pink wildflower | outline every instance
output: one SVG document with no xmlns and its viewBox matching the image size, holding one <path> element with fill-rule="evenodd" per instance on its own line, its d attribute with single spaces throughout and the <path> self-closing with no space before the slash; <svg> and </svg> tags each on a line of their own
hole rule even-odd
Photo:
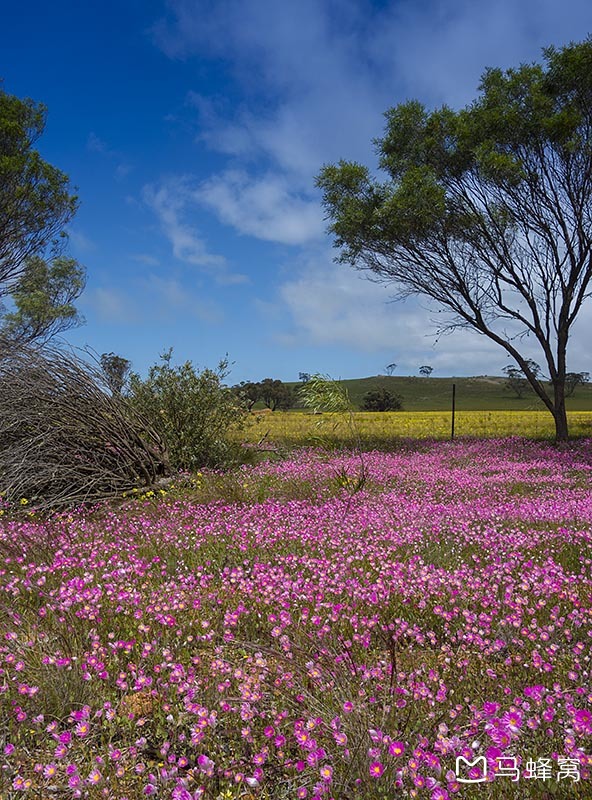
<svg viewBox="0 0 592 800">
<path fill-rule="evenodd" d="M 384 772 L 384 768 L 383 764 L 379 761 L 373 761 L 370 765 L 369 769 L 371 777 L 376 778 L 380 778 Z"/>
</svg>

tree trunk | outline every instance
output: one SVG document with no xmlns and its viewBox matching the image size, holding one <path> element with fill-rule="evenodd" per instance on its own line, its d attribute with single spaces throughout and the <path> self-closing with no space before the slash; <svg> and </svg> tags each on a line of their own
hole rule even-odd
<svg viewBox="0 0 592 800">
<path fill-rule="evenodd" d="M 565 401 L 565 382 L 556 380 L 554 383 L 554 409 L 553 414 L 555 422 L 556 431 L 555 442 L 564 442 L 568 440 L 568 425 Z"/>
</svg>

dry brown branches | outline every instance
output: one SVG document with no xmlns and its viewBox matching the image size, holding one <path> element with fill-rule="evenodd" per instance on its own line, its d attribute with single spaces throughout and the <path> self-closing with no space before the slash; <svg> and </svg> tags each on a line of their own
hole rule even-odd
<svg viewBox="0 0 592 800">
<path fill-rule="evenodd" d="M 42 349 L 0 342 L 0 490 L 10 502 L 19 502 L 22 497 L 29 501 L 28 506 L 43 510 L 64 507 L 111 498 L 137 487 L 151 485 L 168 472 L 165 444 L 144 419 L 121 397 L 111 395 L 105 386 L 100 372 L 72 352 L 49 348 Z"/>
</svg>

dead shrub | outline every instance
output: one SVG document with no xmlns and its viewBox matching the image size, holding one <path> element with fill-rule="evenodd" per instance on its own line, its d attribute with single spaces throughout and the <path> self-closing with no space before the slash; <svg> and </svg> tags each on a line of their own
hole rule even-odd
<svg viewBox="0 0 592 800">
<path fill-rule="evenodd" d="M 0 490 L 9 502 L 19 504 L 24 497 L 28 502 L 24 509 L 47 510 L 94 502 L 114 497 L 134 488 L 152 485 L 169 471 L 166 449 L 162 439 L 145 419 L 125 398 L 109 393 L 99 370 L 73 352 L 55 348 L 37 348 L 0 342 Z"/>
</svg>

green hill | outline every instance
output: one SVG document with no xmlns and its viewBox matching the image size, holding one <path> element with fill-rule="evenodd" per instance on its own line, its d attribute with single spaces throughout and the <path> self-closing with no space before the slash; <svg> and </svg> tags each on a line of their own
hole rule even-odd
<svg viewBox="0 0 592 800">
<path fill-rule="evenodd" d="M 376 376 L 342 381 L 349 393 L 350 398 L 355 406 L 359 407 L 366 392 L 376 388 L 384 388 L 402 397 L 403 409 L 407 411 L 434 411 L 451 409 L 452 384 L 456 384 L 456 410 L 511 410 L 516 411 L 543 410 L 545 405 L 531 392 L 527 392 L 521 399 L 504 387 L 507 380 L 503 377 L 488 376 L 437 378 L 405 377 L 380 375 Z M 573 396 L 567 399 L 567 410 L 582 411 L 592 410 L 592 384 L 586 384 L 576 388 Z M 300 383 L 289 383 L 297 389 Z"/>
</svg>

